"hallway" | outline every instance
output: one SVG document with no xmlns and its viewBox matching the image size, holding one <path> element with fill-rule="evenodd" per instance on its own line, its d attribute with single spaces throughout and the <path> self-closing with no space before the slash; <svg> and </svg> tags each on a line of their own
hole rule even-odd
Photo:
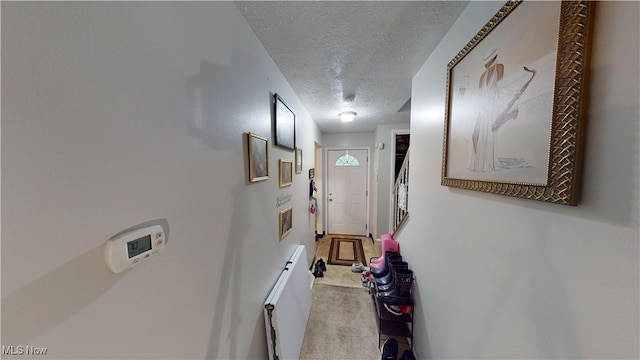
<svg viewBox="0 0 640 360">
<path fill-rule="evenodd" d="M 325 42 L 297 43 L 281 37 L 291 52 L 270 53 L 234 1 L 164 2 L 2 1 L 2 136 L 2 207 L 1 221 L 2 345 L 47 348 L 49 359 L 265 359 L 268 353 L 262 304 L 297 246 L 305 245 L 308 265 L 312 264 L 316 228 L 313 211 L 324 216 L 329 207 L 322 161 L 315 163 L 316 145 L 325 149 L 370 148 L 368 233 L 377 239 L 391 222 L 392 133 L 411 132 L 411 167 L 407 206 L 411 215 L 398 237 L 405 257 L 415 273 L 415 354 L 422 359 L 638 358 L 640 347 L 640 165 L 639 88 L 640 1 L 597 1 L 590 33 L 588 69 L 580 72 L 590 85 L 578 107 L 587 121 L 578 128 L 584 149 L 571 168 L 550 160 L 549 167 L 582 171 L 569 183 L 581 189 L 578 205 L 569 206 L 442 185 L 448 135 L 445 130 L 449 87 L 447 65 L 474 39 L 491 39 L 477 35 L 500 11 L 505 1 L 431 2 L 383 2 L 393 19 L 363 34 L 373 40 L 401 39 L 434 41 L 431 53 L 416 63 L 415 71 L 404 73 L 405 90 L 377 86 L 382 99 L 371 99 L 376 106 L 390 105 L 388 118 L 374 107 L 351 108 L 363 99 L 370 70 L 386 77 L 385 63 L 377 63 L 379 53 L 405 58 L 403 43 L 389 43 L 356 61 L 368 71 L 356 73 L 337 58 L 347 35 Z M 152 221 L 167 223 L 166 245 L 161 253 L 122 273 L 112 273 L 104 258 L 106 243 L 123 230 Z M 279 68 L 275 55 L 305 65 L 306 58 L 291 55 L 304 44 L 314 46 L 331 68 L 320 77 L 306 76 L 302 85 L 326 84 L 333 92 L 315 100 L 336 105 L 322 116 L 304 102 L 305 92 L 296 90 L 284 72 L 310 75 L 293 66 Z M 408 25 L 404 13 L 414 5 L 460 5 L 461 15 L 437 39 L 415 32 L 395 33 L 396 24 Z M 555 35 L 532 47 L 509 31 L 498 31 L 510 40 L 500 47 L 506 76 L 526 64 L 531 51 L 554 46 Z M 288 117 L 285 147 L 277 141 L 274 95 L 282 98 L 293 115 Z M 474 135 L 460 127 L 456 164 L 465 163 Z M 523 27 L 533 40 L 542 21 L 510 15 L 506 22 Z M 315 205 L 308 196 L 313 172 L 325 191 Z M 352 15 L 369 15 L 369 11 L 326 15 L 356 29 Z M 525 143 L 513 142 L 513 148 L 552 143 L 545 137 L 529 137 Z M 527 128 L 543 124 L 534 116 L 504 125 Z M 359 114 L 351 123 L 338 122 L 338 113 L 353 110 Z M 335 131 L 324 131 L 318 122 L 324 117 L 337 121 Z M 306 2 L 280 2 L 287 10 L 300 9 Z M 323 284 L 332 273 L 350 275 L 346 267 L 328 270 Z M 345 2 L 340 6 L 366 6 L 375 2 Z M 469 70 L 469 85 L 478 84 L 472 77 L 482 66 Z M 472 130 L 475 119 L 470 115 L 464 122 Z M 332 2 L 306 3 L 331 8 Z M 472 95 L 463 85 L 454 92 Z M 320 232 L 329 231 L 325 215 Z M 565 54 L 586 56 L 585 52 L 569 51 Z M 283 28 L 300 20 L 282 21 Z"/>
</svg>

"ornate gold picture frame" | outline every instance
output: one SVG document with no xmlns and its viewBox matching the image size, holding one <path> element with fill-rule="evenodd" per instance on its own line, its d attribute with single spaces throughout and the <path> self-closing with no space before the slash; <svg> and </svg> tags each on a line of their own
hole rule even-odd
<svg viewBox="0 0 640 360">
<path fill-rule="evenodd" d="M 575 206 L 579 195 L 590 44 L 594 4 L 586 1 L 564 2 L 509 1 L 496 14 L 447 66 L 447 92 L 441 185 Z"/>
</svg>

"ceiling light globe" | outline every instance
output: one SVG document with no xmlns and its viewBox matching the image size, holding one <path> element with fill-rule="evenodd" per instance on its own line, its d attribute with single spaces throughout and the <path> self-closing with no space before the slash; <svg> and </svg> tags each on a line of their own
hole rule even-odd
<svg viewBox="0 0 640 360">
<path fill-rule="evenodd" d="M 352 122 L 357 114 L 355 112 L 351 111 L 347 111 L 339 114 L 340 119 L 344 122 Z"/>
</svg>

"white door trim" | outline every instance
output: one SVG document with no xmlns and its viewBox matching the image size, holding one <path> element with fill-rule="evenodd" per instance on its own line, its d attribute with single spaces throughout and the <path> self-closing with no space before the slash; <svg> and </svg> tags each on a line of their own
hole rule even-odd
<svg viewBox="0 0 640 360">
<path fill-rule="evenodd" d="M 329 175 L 328 166 L 328 152 L 331 150 L 367 150 L 366 182 L 366 189 L 367 193 L 366 200 L 366 237 L 371 232 L 370 221 L 370 177 L 371 159 L 370 157 L 371 147 L 351 147 L 347 146 L 345 147 L 331 147 L 323 148 L 323 156 L 325 160 L 323 163 L 323 188 L 328 190 L 328 173 Z M 329 232 L 328 221 L 329 217 L 328 204 L 328 191 L 324 191 L 323 198 L 323 228 L 327 230 L 327 235 Z"/>
<path fill-rule="evenodd" d="M 394 206 L 394 198 L 395 172 L 396 145 L 396 135 L 410 135 L 410 129 L 397 129 L 392 131 L 391 139 L 390 170 L 389 178 L 390 176 L 389 199 L 389 221 L 388 226 L 392 234 L 394 230 L 394 215 L 395 211 Z"/>
</svg>

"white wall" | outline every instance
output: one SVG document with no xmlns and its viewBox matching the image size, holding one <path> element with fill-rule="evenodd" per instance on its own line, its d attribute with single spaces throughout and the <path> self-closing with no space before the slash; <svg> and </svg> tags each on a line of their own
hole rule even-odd
<svg viewBox="0 0 640 360">
<path fill-rule="evenodd" d="M 48 358 L 186 358 L 265 359 L 267 355 L 262 303 L 297 243 L 307 244 L 309 258 L 313 257 L 314 229 L 308 210 L 308 169 L 313 166 L 314 141 L 321 142 L 319 130 L 232 2 L 153 3 L 91 2 L 24 3 L 2 2 L 2 345 L 31 345 L 48 348 Z M 271 99 L 277 91 L 297 115 L 297 142 L 306 156 L 301 175 L 294 175 L 293 187 L 278 189 L 277 159 L 293 159 L 295 154 L 270 146 L 270 180 L 252 184 L 247 182 L 245 132 L 253 132 L 271 139 Z M 101 257 L 105 241 L 119 231 L 142 222 L 165 217 L 170 225 L 170 241 L 160 257 L 119 275 L 109 272 Z M 294 232 L 279 242 L 277 221 L 279 211 L 289 205 L 293 206 Z M 276 208 L 277 195 L 292 195 L 292 202 Z M 196 109 L 195 87 L 202 90 L 201 110 Z"/>
<path fill-rule="evenodd" d="M 362 133 L 331 133 L 322 135 L 322 145 L 324 148 L 357 147 L 374 147 L 374 132 L 364 132 Z"/>
<path fill-rule="evenodd" d="M 598 2 L 595 23 L 595 35 L 592 51 L 591 80 L 581 202 L 576 208 L 440 186 L 446 74 L 446 65 L 503 4 L 496 2 L 472 2 L 414 78 L 412 94 L 410 197 L 409 202 L 410 218 L 400 237 L 403 252 L 415 272 L 417 305 L 415 339 L 418 358 L 454 359 L 509 358 L 639 358 L 639 195 L 640 189 L 639 140 L 639 4 L 635 2 Z"/>
</svg>

